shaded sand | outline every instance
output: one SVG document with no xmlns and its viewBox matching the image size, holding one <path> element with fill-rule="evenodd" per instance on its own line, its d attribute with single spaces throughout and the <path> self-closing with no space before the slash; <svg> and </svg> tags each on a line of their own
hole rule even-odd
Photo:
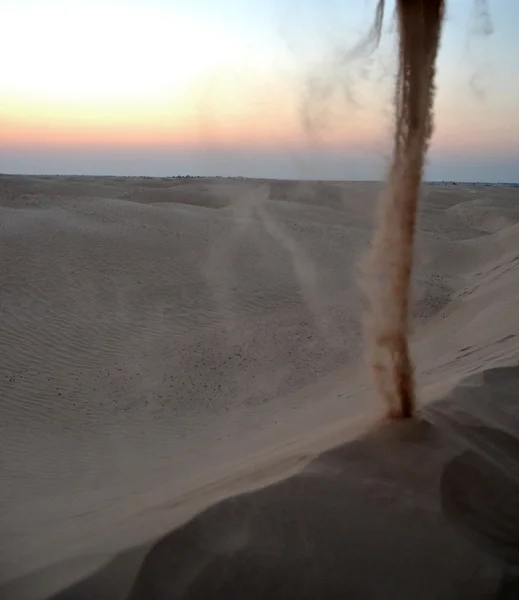
<svg viewBox="0 0 519 600">
<path fill-rule="evenodd" d="M 487 487 L 476 478 L 469 503 L 452 482 L 461 481 L 476 460 L 492 465 L 490 477 L 517 482 L 515 461 L 501 462 L 495 457 L 514 456 L 502 435 L 519 436 L 515 396 L 517 374 L 496 367 L 519 364 L 517 301 L 519 294 L 519 189 L 510 187 L 426 185 L 417 241 L 412 347 L 421 417 L 427 424 L 373 426 L 382 411 L 361 361 L 361 304 L 353 267 L 368 245 L 379 184 L 357 183 L 0 176 L 0 355 L 0 532 L 0 597 L 8 599 L 69 598 L 255 598 L 296 597 L 465 598 L 496 590 L 504 561 L 502 528 L 492 503 L 484 501 Z M 504 515 L 514 511 L 514 485 L 501 486 L 510 501 Z"/>
</svg>

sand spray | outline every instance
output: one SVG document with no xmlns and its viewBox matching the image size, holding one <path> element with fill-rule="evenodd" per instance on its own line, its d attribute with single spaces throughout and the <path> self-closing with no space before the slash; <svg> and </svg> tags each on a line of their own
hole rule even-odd
<svg viewBox="0 0 519 600">
<path fill-rule="evenodd" d="M 424 161 L 433 129 L 433 108 L 435 67 L 445 7 L 445 0 L 396 0 L 399 46 L 399 56 L 395 90 L 395 127 L 391 162 L 388 170 L 387 183 L 380 200 L 375 231 L 369 252 L 361 264 L 360 282 L 369 304 L 364 320 L 364 331 L 366 343 L 366 359 L 372 371 L 377 391 L 387 406 L 388 416 L 392 418 L 409 418 L 413 416 L 415 405 L 413 366 L 409 348 L 410 296 L 416 219 Z M 378 0 L 376 26 L 380 31 L 385 0 Z"/>
</svg>

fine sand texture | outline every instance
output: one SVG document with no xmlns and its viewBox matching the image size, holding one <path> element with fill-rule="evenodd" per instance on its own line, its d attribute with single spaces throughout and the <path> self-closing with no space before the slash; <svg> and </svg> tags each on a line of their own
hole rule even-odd
<svg viewBox="0 0 519 600">
<path fill-rule="evenodd" d="M 361 319 L 365 305 L 357 285 L 359 260 L 369 250 L 380 183 L 300 182 L 255 180 L 89 177 L 0 176 L 0 596 L 4 600 L 106 600 L 332 598 L 494 598 L 505 563 L 519 563 L 519 446 L 519 369 L 519 188 L 508 186 L 425 184 L 418 219 L 412 301 L 411 355 L 415 364 L 417 419 L 406 423 L 387 422 L 364 361 Z"/>
</svg>

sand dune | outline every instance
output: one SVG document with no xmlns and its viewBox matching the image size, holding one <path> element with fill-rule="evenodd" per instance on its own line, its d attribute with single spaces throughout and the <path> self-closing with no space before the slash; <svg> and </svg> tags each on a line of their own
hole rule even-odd
<svg viewBox="0 0 519 600">
<path fill-rule="evenodd" d="M 464 598 L 495 589 L 501 568 L 502 528 L 491 503 L 485 503 L 491 528 L 477 517 L 461 518 L 462 495 L 451 481 L 461 481 L 477 461 L 505 465 L 504 475 L 517 485 L 517 467 L 498 458 L 511 453 L 502 436 L 519 437 L 519 414 L 513 403 L 518 371 L 499 368 L 519 364 L 517 301 L 519 297 L 519 189 L 503 186 L 427 185 L 419 219 L 412 350 L 416 363 L 421 422 L 401 426 L 376 424 L 381 412 L 362 361 L 361 300 L 355 280 L 355 265 L 368 245 L 379 184 L 242 180 L 0 176 L 0 457 L 0 597 L 8 599 L 81 598 Z M 490 549 L 479 541 L 497 531 Z M 473 506 L 480 498 L 476 480 Z"/>
</svg>

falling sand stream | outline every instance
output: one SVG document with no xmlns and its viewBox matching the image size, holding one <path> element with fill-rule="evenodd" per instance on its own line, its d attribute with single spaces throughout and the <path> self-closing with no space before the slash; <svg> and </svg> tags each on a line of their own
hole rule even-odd
<svg viewBox="0 0 519 600">
<path fill-rule="evenodd" d="M 365 316 L 364 327 L 367 346 L 367 359 L 372 370 L 377 390 L 387 406 L 388 416 L 395 418 L 412 418 L 415 406 L 413 367 L 409 349 L 409 313 L 415 225 L 425 155 L 432 133 L 435 65 L 445 7 L 444 0 L 396 0 L 399 41 L 399 61 L 395 93 L 395 126 L 392 161 L 389 168 L 387 184 L 381 199 L 376 229 L 370 250 L 361 267 L 361 284 L 369 302 L 369 310 Z M 379 0 L 375 24 L 379 37 L 383 19 L 384 0 Z"/>
</svg>

